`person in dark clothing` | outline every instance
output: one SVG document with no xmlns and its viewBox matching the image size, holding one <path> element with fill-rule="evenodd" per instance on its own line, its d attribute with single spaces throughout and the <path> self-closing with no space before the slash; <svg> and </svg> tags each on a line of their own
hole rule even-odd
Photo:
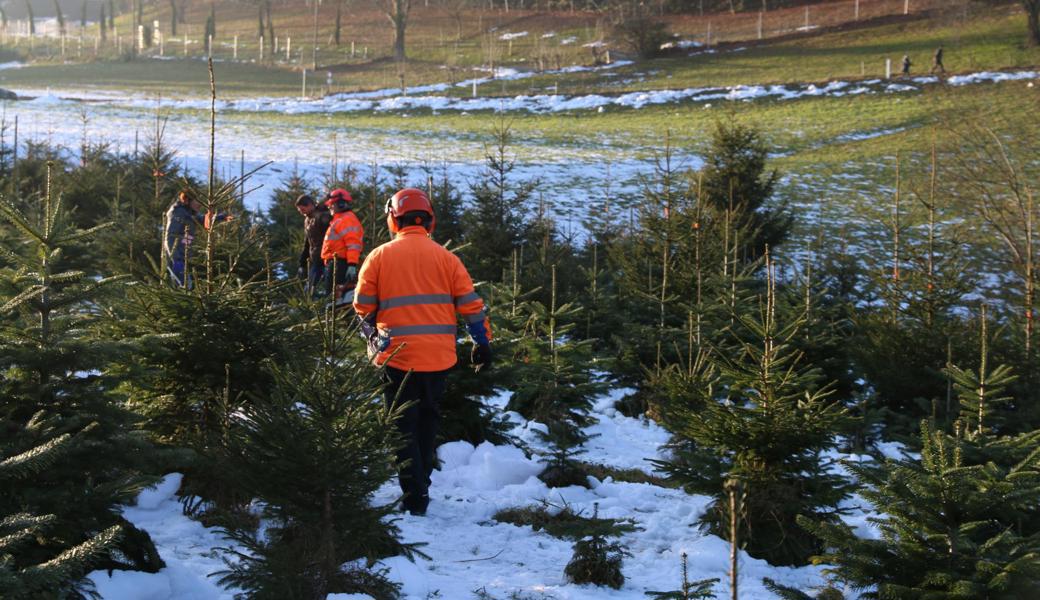
<svg viewBox="0 0 1040 600">
<path fill-rule="evenodd" d="M 200 214 L 201 204 L 194 196 L 190 190 L 182 190 L 166 214 L 163 251 L 167 261 L 167 270 L 174 284 L 180 287 L 191 287 L 190 277 L 185 273 L 190 256 L 190 249 L 196 234 L 196 228 L 199 224 L 208 229 L 210 225 L 210 213 Z M 220 213 L 214 219 L 217 223 L 231 220 L 230 215 Z"/>
<path fill-rule="evenodd" d="M 943 62 L 943 57 L 944 51 L 942 46 L 939 46 L 935 52 L 933 59 L 933 64 L 931 69 L 931 73 L 935 73 L 937 71 L 941 74 L 945 74 L 945 68 Z"/>
<path fill-rule="evenodd" d="M 297 211 L 304 217 L 304 243 L 299 259 L 298 276 L 302 279 L 306 279 L 306 289 L 312 293 L 320 289 L 319 283 L 324 275 L 324 263 L 321 257 L 323 241 L 331 220 L 331 214 L 328 208 L 318 203 L 308 194 L 300 194 L 295 203 Z"/>
<path fill-rule="evenodd" d="M 912 64 L 909 55 L 904 55 L 902 59 L 902 76 L 909 76 L 910 74 Z"/>
<path fill-rule="evenodd" d="M 192 242 L 196 233 L 196 226 L 209 227 L 207 219 L 199 210 L 203 207 L 190 191 L 184 188 L 177 195 L 177 201 L 166 211 L 165 220 L 166 229 L 163 233 L 162 251 L 166 259 L 166 270 L 175 284 L 181 287 L 191 287 L 191 283 L 184 272 L 188 262 Z M 217 220 L 227 220 L 229 215 L 217 214 Z"/>
</svg>

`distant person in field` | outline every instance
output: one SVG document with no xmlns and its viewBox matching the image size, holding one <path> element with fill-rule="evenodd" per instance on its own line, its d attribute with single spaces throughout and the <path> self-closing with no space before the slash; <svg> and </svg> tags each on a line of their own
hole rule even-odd
<svg viewBox="0 0 1040 600">
<path fill-rule="evenodd" d="M 943 58 L 944 50 L 942 46 L 939 46 L 935 52 L 933 59 L 933 64 L 931 70 L 932 74 L 937 71 L 941 74 L 945 74 L 945 68 L 943 62 Z"/>
<path fill-rule="evenodd" d="M 200 213 L 201 205 L 191 190 L 186 189 L 179 192 L 177 200 L 172 204 L 165 217 L 166 224 L 163 251 L 167 259 L 167 270 L 174 284 L 180 287 L 191 287 L 190 277 L 185 273 L 190 257 L 190 249 L 195 237 L 197 225 L 203 225 L 207 230 L 214 222 L 218 223 L 230 220 L 231 216 L 222 212 L 214 217 L 212 212 Z"/>
<path fill-rule="evenodd" d="M 902 59 L 902 76 L 907 77 L 910 75 L 912 63 L 909 55 L 904 55 Z"/>
<path fill-rule="evenodd" d="M 304 217 L 304 242 L 298 265 L 298 278 L 306 280 L 306 287 L 309 292 L 313 292 L 318 289 L 325 272 L 324 263 L 321 256 L 325 235 L 331 221 L 332 216 L 329 209 L 325 205 L 317 203 L 309 194 L 301 194 L 295 201 L 296 210 Z"/>
</svg>

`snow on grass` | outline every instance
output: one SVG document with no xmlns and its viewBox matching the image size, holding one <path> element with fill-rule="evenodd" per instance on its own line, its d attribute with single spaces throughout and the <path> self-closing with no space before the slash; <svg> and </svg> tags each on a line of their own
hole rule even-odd
<svg viewBox="0 0 1040 600">
<path fill-rule="evenodd" d="M 660 45 L 660 50 L 665 50 L 675 48 L 684 49 L 699 48 L 704 46 L 704 44 L 700 42 L 692 40 L 676 40 L 674 41 L 666 42 Z"/>
<path fill-rule="evenodd" d="M 1032 79 L 1037 79 L 1040 75 L 1035 71 L 1021 71 L 1019 72 L 982 72 L 964 75 L 957 75 L 949 77 L 946 81 L 949 85 L 960 86 L 986 82 L 993 82 L 1016 81 Z"/>
<path fill-rule="evenodd" d="M 499 36 L 500 40 L 508 41 L 521 38 L 528 36 L 528 31 L 523 31 L 521 32 L 517 32 L 505 33 Z"/>
<path fill-rule="evenodd" d="M 596 110 L 613 106 L 637 109 L 647 106 L 685 102 L 706 103 L 717 100 L 746 101 L 769 99 L 784 101 L 818 97 L 838 97 L 871 93 L 903 93 L 919 91 L 936 82 L 936 78 L 922 77 L 901 82 L 874 80 L 853 82 L 837 80 L 820 85 L 815 83 L 686 88 L 678 90 L 646 90 L 615 95 L 597 94 L 575 95 L 543 94 L 508 96 L 462 97 L 433 94 L 451 89 L 451 84 L 442 83 L 404 89 L 393 88 L 368 92 L 336 94 L 317 99 L 266 97 L 219 101 L 218 109 L 222 111 L 251 112 L 270 112 L 288 114 L 328 114 L 357 112 L 398 113 L 416 110 L 471 112 L 478 111 L 548 113 Z M 951 77 L 946 81 L 954 86 L 1038 79 L 1036 71 L 1005 72 L 987 72 Z M 453 87 L 466 89 L 496 80 L 513 81 L 533 77 L 538 73 L 509 69 L 496 69 L 491 77 L 475 78 L 458 83 Z M 110 98 L 106 102 L 119 106 L 139 108 L 154 108 L 154 99 L 140 97 Z M 198 99 L 168 100 L 164 106 L 180 109 L 208 110 L 210 100 Z M 612 69 L 631 63 L 619 62 L 597 67 L 573 66 L 545 73 L 562 74 Z M 60 94 L 46 93 L 32 102 L 51 104 L 81 97 L 72 92 Z M 19 95 L 32 96 L 32 90 L 18 90 Z"/>
</svg>

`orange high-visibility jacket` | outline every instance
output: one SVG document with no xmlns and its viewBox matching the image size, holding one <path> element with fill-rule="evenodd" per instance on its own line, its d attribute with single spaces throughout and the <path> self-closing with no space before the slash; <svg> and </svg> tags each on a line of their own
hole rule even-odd
<svg viewBox="0 0 1040 600">
<path fill-rule="evenodd" d="M 476 293 L 470 276 L 459 258 L 431 239 L 423 227 L 411 226 L 402 229 L 393 240 L 378 247 L 367 257 L 360 271 L 353 305 L 359 316 L 371 318 L 374 312 L 377 327 L 391 336 L 391 346 L 372 360 L 377 365 L 383 365 L 391 355 L 388 365 L 398 369 L 425 372 L 446 370 L 456 363 L 457 311 L 469 323 L 483 321 L 490 341 L 491 333 L 483 301 Z"/>
<path fill-rule="evenodd" d="M 324 262 L 336 257 L 342 258 L 350 264 L 358 264 L 360 260 L 360 255 L 363 249 L 363 227 L 354 212 L 350 210 L 333 215 L 329 228 L 326 231 L 322 246 L 321 257 Z"/>
</svg>

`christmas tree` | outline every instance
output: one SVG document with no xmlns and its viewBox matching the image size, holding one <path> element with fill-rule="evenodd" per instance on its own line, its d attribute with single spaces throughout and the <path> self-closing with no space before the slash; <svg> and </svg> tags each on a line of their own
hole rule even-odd
<svg viewBox="0 0 1040 600">
<path fill-rule="evenodd" d="M 270 385 L 253 393 L 238 417 L 243 425 L 235 430 L 238 452 L 232 465 L 250 496 L 262 503 L 266 526 L 262 534 L 254 530 L 238 529 L 231 536 L 247 549 L 236 553 L 221 581 L 247 590 L 246 598 L 322 600 L 330 593 L 362 593 L 380 600 L 396 597 L 396 588 L 380 571 L 365 567 L 381 557 L 412 553 L 412 548 L 398 541 L 396 525 L 386 519 L 393 507 L 372 504 L 372 494 L 395 475 L 394 458 L 399 436 L 393 422 L 402 411 L 382 403 L 379 374 L 354 341 L 355 331 L 335 327 L 331 319 L 320 324 L 323 354 L 317 361 L 305 353 L 280 364 L 269 362 L 262 366 L 270 375 Z"/>
<path fill-rule="evenodd" d="M 0 201 L 0 213 L 21 240 L 19 245 L 0 248 L 0 373 L 0 415 L 4 424 L 4 462 L 17 468 L 18 458 L 25 459 L 54 445 L 61 447 L 61 459 L 3 486 L 0 515 L 23 511 L 47 518 L 33 544 L 23 548 L 8 565 L 16 570 L 47 562 L 80 545 L 97 555 L 95 566 L 155 571 L 164 566 L 148 536 L 120 517 L 118 506 L 132 500 L 139 490 L 155 481 L 163 459 L 138 430 L 138 420 L 126 407 L 126 397 L 117 391 L 111 368 L 116 359 L 133 351 L 132 346 L 103 334 L 101 328 L 111 298 L 105 292 L 121 283 L 119 277 L 107 278 L 65 268 L 65 250 L 71 243 L 84 243 L 98 234 L 104 226 L 81 231 L 71 222 L 59 196 L 53 197 L 49 186 L 35 204 L 38 212 L 25 213 L 6 200 Z M 97 533 L 114 528 L 116 532 L 100 540 Z M 69 563 L 67 573 L 74 573 L 76 563 Z M 83 577 L 85 570 L 71 576 Z"/>
<path fill-rule="evenodd" d="M 0 504 L 0 590 L 11 600 L 26 600 L 45 597 L 77 598 L 87 596 L 91 590 L 89 583 L 83 577 L 100 557 L 114 549 L 120 535 L 120 527 L 116 525 L 89 537 L 74 546 L 44 549 L 43 545 L 53 544 L 53 529 L 59 517 L 55 515 L 37 515 L 14 511 L 23 509 L 11 491 L 25 485 L 25 480 L 39 475 L 53 468 L 69 454 L 79 435 L 90 432 L 97 424 L 90 425 L 74 434 L 48 435 L 55 425 L 39 413 L 17 430 L 13 430 L 13 423 L 4 423 L 4 437 L 0 439 Z M 20 454 L 11 454 L 11 449 L 20 446 L 27 439 L 45 440 Z M 47 558 L 27 559 L 27 556 L 40 554 Z"/>
<path fill-rule="evenodd" d="M 855 465 L 848 466 L 865 485 L 862 496 L 884 510 L 884 515 L 871 519 L 880 532 L 880 539 L 859 539 L 849 526 L 836 522 L 822 523 L 804 517 L 801 523 L 821 539 L 826 549 L 814 560 L 827 565 L 832 577 L 862 591 L 863 598 L 925 598 L 1009 600 L 1032 597 L 1040 591 L 1040 536 L 1036 527 L 1037 517 L 1035 499 L 1040 492 L 1040 471 L 1037 464 L 1040 448 L 1034 434 L 1026 458 L 1014 464 L 974 461 L 968 458 L 979 449 L 980 440 L 970 440 L 960 428 L 952 437 L 925 421 L 921 425 L 921 454 L 919 459 L 888 460 L 880 471 Z"/>
<path fill-rule="evenodd" d="M 778 310 L 774 265 L 767 257 L 767 289 L 757 311 L 735 313 L 729 339 L 697 359 L 685 379 L 689 387 L 685 393 L 664 397 L 656 409 L 663 423 L 689 451 L 669 461 L 657 461 L 657 465 L 690 491 L 712 495 L 714 501 L 700 521 L 709 531 L 728 538 L 726 481 L 740 481 L 745 492 L 740 528 L 747 533 L 742 538 L 748 554 L 778 564 L 804 564 L 819 547 L 813 537 L 800 530 L 795 521 L 799 515 L 813 515 L 819 520 L 834 521 L 848 486 L 841 477 L 830 472 L 820 453 L 834 445 L 834 437 L 847 419 L 845 408 L 830 398 L 831 393 L 815 366 L 806 364 L 794 344 L 806 322 L 804 314 Z"/>
</svg>

